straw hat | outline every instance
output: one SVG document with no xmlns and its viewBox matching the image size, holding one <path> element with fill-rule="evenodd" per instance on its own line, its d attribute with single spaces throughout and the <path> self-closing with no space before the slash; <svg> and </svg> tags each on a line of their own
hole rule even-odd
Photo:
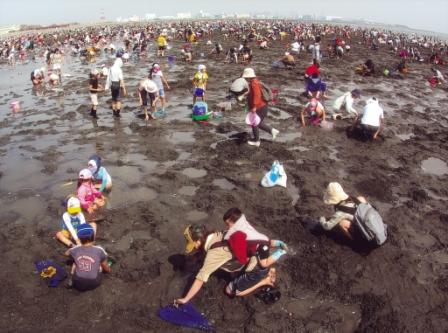
<svg viewBox="0 0 448 333">
<path fill-rule="evenodd" d="M 349 198 L 349 197 L 344 191 L 342 187 L 339 183 L 335 182 L 333 182 L 328 185 L 323 198 L 325 204 L 330 205 L 335 205 Z"/>
</svg>

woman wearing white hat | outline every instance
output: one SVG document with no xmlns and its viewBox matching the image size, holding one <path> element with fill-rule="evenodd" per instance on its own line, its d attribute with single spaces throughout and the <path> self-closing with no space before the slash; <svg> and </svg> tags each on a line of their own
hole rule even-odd
<svg viewBox="0 0 448 333">
<path fill-rule="evenodd" d="M 259 116 L 260 120 L 259 124 L 256 126 L 252 126 L 253 133 L 254 137 L 253 140 L 249 140 L 247 144 L 260 147 L 259 128 L 271 134 L 273 139 L 274 140 L 280 132 L 278 130 L 269 126 L 264 123 L 264 119 L 268 113 L 268 109 L 267 102 L 263 98 L 263 94 L 261 89 L 261 83 L 256 77 L 254 70 L 251 68 L 245 68 L 242 77 L 248 81 L 249 85 L 249 93 L 248 97 L 249 111 L 255 113 Z"/>
<path fill-rule="evenodd" d="M 351 229 L 353 225 L 354 215 L 344 211 L 344 207 L 347 208 L 355 208 L 356 204 L 352 198 L 348 195 L 345 192 L 340 184 L 336 182 L 331 182 L 327 187 L 324 193 L 323 199 L 325 204 L 334 206 L 335 212 L 331 218 L 327 220 L 325 217 L 320 217 L 319 221 L 321 226 L 328 231 L 333 229 L 334 227 L 339 226 L 342 231 L 349 239 L 354 239 L 351 233 Z M 366 198 L 359 196 L 357 199 L 358 201 L 366 203 Z"/>
</svg>

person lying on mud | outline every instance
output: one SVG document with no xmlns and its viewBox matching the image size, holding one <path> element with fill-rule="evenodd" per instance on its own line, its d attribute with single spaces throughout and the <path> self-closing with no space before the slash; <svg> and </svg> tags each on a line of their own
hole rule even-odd
<svg viewBox="0 0 448 333">
<path fill-rule="evenodd" d="M 356 99 L 360 99 L 361 93 L 359 89 L 355 89 L 350 92 L 347 92 L 343 95 L 337 98 L 333 104 L 333 110 L 334 112 L 332 116 L 334 120 L 338 119 L 342 119 L 353 118 L 358 116 L 358 112 L 354 109 L 353 105 Z"/>
<path fill-rule="evenodd" d="M 92 155 L 89 159 L 88 164 L 88 168 L 92 174 L 92 178 L 96 188 L 102 193 L 106 192 L 111 191 L 112 187 L 112 180 L 110 175 L 107 171 L 105 167 L 102 166 L 102 160 L 100 156 L 96 155 Z"/>
<path fill-rule="evenodd" d="M 359 127 L 359 128 L 364 139 L 370 140 L 374 140 L 378 138 L 380 132 L 383 125 L 384 119 L 384 112 L 378 101 L 374 96 L 367 101 L 366 107 L 365 105 L 360 121 L 358 116 L 356 117 L 354 122 L 353 127 Z"/>
<path fill-rule="evenodd" d="M 316 98 L 312 98 L 311 101 L 306 104 L 302 109 L 300 115 L 301 123 L 304 128 L 306 125 L 306 123 L 305 119 L 308 119 L 309 123 L 313 125 L 318 125 L 322 122 L 325 122 L 325 110 L 323 106 Z"/>
<path fill-rule="evenodd" d="M 70 197 L 67 201 L 66 208 L 66 212 L 62 215 L 61 224 L 61 230 L 56 233 L 56 238 L 62 243 L 68 247 L 72 247 L 76 244 L 81 246 L 81 243 L 77 235 L 77 231 L 82 225 L 86 224 L 86 221 L 84 215 L 81 210 L 81 205 L 80 200 L 74 197 Z M 96 224 L 93 222 L 88 224 L 90 224 L 96 233 L 97 228 Z"/>
<path fill-rule="evenodd" d="M 259 232 L 249 223 L 244 215 L 239 208 L 233 207 L 228 210 L 223 216 L 223 220 L 227 227 L 227 230 L 224 235 L 224 239 L 228 244 L 234 256 L 241 264 L 246 265 L 252 256 L 257 256 L 259 265 L 263 268 L 266 268 L 272 265 L 282 256 L 287 254 L 288 248 L 286 244 L 280 240 L 271 240 L 265 235 Z M 270 255 L 270 249 L 275 249 Z"/>
<path fill-rule="evenodd" d="M 38 86 L 42 84 L 44 82 L 45 74 L 45 69 L 43 66 L 42 68 L 36 69 L 31 73 L 31 80 L 34 86 Z"/>
<path fill-rule="evenodd" d="M 149 74 L 147 79 L 141 80 L 137 89 L 137 94 L 139 98 L 140 105 L 144 112 L 145 120 L 149 120 L 150 115 L 152 119 L 156 119 L 155 113 L 156 111 L 156 103 L 159 98 L 159 90 L 156 83 L 150 79 L 151 74 Z M 149 99 L 151 111 L 148 116 L 148 95 Z"/>
<path fill-rule="evenodd" d="M 71 269 L 71 275 L 67 287 L 76 289 L 79 291 L 86 291 L 96 289 L 101 283 L 101 272 L 106 273 L 111 273 L 111 269 L 107 260 L 107 254 L 103 248 L 94 244 L 95 238 L 95 232 L 91 225 L 87 223 L 78 228 L 77 236 L 81 244 L 69 249 L 65 254 L 66 256 L 70 256 L 74 262 Z"/>
<path fill-rule="evenodd" d="M 77 191 L 77 197 L 81 203 L 81 207 L 90 214 L 91 214 L 100 208 L 104 206 L 105 202 L 104 198 L 101 192 L 96 189 L 93 183 L 92 178 L 92 172 L 88 169 L 84 169 L 80 171 L 79 175 Z"/>
<path fill-rule="evenodd" d="M 345 193 L 341 185 L 336 182 L 332 182 L 327 187 L 324 193 L 324 202 L 325 204 L 334 206 L 335 211 L 332 217 L 328 219 L 324 217 L 320 217 L 319 222 L 323 229 L 327 231 L 333 230 L 336 226 L 342 232 L 344 236 L 353 241 L 354 229 L 354 215 L 348 213 L 342 210 L 344 207 L 355 208 L 356 205 L 353 199 Z M 365 198 L 361 196 L 357 197 L 359 202 L 367 203 Z"/>
<path fill-rule="evenodd" d="M 371 59 L 369 59 L 363 64 L 359 65 L 355 68 L 355 72 L 360 75 L 365 76 L 369 76 L 374 75 L 375 71 L 375 65 Z"/>
<path fill-rule="evenodd" d="M 249 84 L 249 88 L 248 103 L 249 111 L 257 114 L 260 119 L 260 123 L 256 126 L 252 126 L 253 134 L 254 138 L 248 141 L 248 144 L 254 146 L 259 147 L 261 143 L 259 136 L 259 128 L 271 134 L 273 141 L 278 136 L 279 132 L 278 130 L 269 126 L 264 123 L 264 120 L 268 113 L 268 106 L 267 102 L 263 98 L 263 94 L 261 89 L 261 82 L 257 78 L 253 69 L 251 68 L 245 68 L 242 77 L 247 80 Z"/>
<path fill-rule="evenodd" d="M 221 232 L 209 232 L 204 225 L 190 225 L 185 230 L 184 235 L 187 241 L 186 252 L 190 253 L 194 250 L 205 252 L 205 258 L 202 266 L 197 274 L 193 283 L 185 296 L 174 301 L 175 304 L 186 304 L 197 294 L 208 280 L 211 275 L 219 269 L 234 273 L 242 270 L 243 268 L 239 263 L 232 262 L 233 255 L 224 239 L 224 234 Z M 264 286 L 273 286 L 276 278 L 276 272 L 274 268 L 263 268 L 257 265 L 257 259 L 253 256 L 250 261 L 245 267 L 244 272 L 230 282 L 226 288 L 226 293 L 230 296 L 245 296 Z"/>
</svg>

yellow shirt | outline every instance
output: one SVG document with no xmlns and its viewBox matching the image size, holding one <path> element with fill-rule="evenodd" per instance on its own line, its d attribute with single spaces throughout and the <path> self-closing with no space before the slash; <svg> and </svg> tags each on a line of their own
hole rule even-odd
<svg viewBox="0 0 448 333">
<path fill-rule="evenodd" d="M 208 79 L 208 74 L 205 72 L 196 72 L 194 76 L 194 81 L 195 87 L 200 88 L 205 90 L 206 86 L 206 83 Z"/>
<path fill-rule="evenodd" d="M 166 38 L 163 36 L 159 36 L 157 39 L 158 46 L 166 46 L 167 44 Z"/>
</svg>

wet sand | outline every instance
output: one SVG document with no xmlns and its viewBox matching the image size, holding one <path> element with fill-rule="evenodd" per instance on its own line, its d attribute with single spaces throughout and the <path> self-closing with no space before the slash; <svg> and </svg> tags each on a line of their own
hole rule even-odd
<svg viewBox="0 0 448 333">
<path fill-rule="evenodd" d="M 269 65 L 282 54 L 283 42 L 275 42 L 267 52 L 254 49 L 253 66 L 261 79 L 280 92 L 267 122 L 281 131 L 277 141 L 272 142 L 266 133 L 261 133 L 262 143 L 258 149 L 233 138 L 234 134 L 251 131 L 244 123 L 244 111 L 238 108 L 224 112 L 223 118 L 206 124 L 193 123 L 189 117 L 191 100 L 190 79 L 199 63 L 206 62 L 210 77 L 207 97 L 212 111 L 224 100 L 231 81 L 242 73 L 243 65 L 225 65 L 212 59 L 187 64 L 177 61 L 173 67 L 166 67 L 166 59 L 159 60 L 171 86 L 166 118 L 146 123 L 138 117 L 138 100 L 135 93 L 138 80 L 144 77 L 154 58 L 127 63 L 123 69 L 129 95 L 124 101 L 121 120 L 114 120 L 109 105 L 109 94 L 100 94 L 99 121 L 89 118 L 88 73 L 91 65 L 83 65 L 68 55 L 62 71 L 73 76 L 63 78 L 63 91 L 33 92 L 28 73 L 41 65 L 32 63 L 14 68 L 1 67 L 0 100 L 0 203 L 1 207 L 0 250 L 2 254 L 0 313 L 0 332 L 34 332 L 37 327 L 52 332 L 190 332 L 157 319 L 157 309 L 181 295 L 186 279 L 170 265 L 167 258 L 184 250 L 183 230 L 188 223 L 201 222 L 212 228 L 223 228 L 221 216 L 230 206 L 239 206 L 256 228 L 274 238 L 285 240 L 293 251 L 277 267 L 282 300 L 269 307 L 252 297 L 230 300 L 223 293 L 224 281 L 212 278 L 192 302 L 223 332 L 447 332 L 448 252 L 447 180 L 448 144 L 447 90 L 429 88 L 425 79 L 431 68 L 426 64 L 410 64 L 410 73 L 405 80 L 354 75 L 354 66 L 370 57 L 378 64 L 391 65 L 399 62 L 386 49 L 373 53 L 354 42 L 350 56 L 340 60 L 324 60 L 322 72 L 329 88 L 327 107 L 342 93 L 359 86 L 363 100 L 375 95 L 384 108 L 386 117 L 385 139 L 372 144 L 346 138 L 347 123 L 339 120 L 329 132 L 316 127 L 300 128 L 298 121 L 299 106 L 304 104 L 302 74 L 310 59 L 310 54 L 300 54 L 297 69 L 292 71 L 274 70 Z M 97 243 L 116 259 L 112 274 L 105 276 L 101 287 L 91 292 L 81 293 L 61 287 L 52 290 L 46 287 L 34 270 L 34 261 L 50 258 L 62 264 L 64 247 L 53 239 L 63 212 L 60 201 L 74 191 L 77 174 L 92 153 L 100 154 L 115 183 L 100 221 Z M 348 192 L 364 195 L 377 206 L 389 228 L 389 238 L 386 244 L 367 255 L 360 249 L 349 246 L 336 237 L 312 234 L 301 224 L 304 219 L 332 213 L 322 202 L 322 190 L 328 181 L 340 181 Z M 288 178 L 288 188 L 261 189 L 259 181 L 275 159 L 283 162 Z M 11 100 L 21 100 L 22 111 L 14 115 L 8 106 Z M 97 64 L 110 64 L 114 59 L 97 58 Z M 196 53 L 208 52 L 208 47 L 198 45 Z M 363 102 L 358 102 L 357 109 L 361 111 Z"/>
</svg>

